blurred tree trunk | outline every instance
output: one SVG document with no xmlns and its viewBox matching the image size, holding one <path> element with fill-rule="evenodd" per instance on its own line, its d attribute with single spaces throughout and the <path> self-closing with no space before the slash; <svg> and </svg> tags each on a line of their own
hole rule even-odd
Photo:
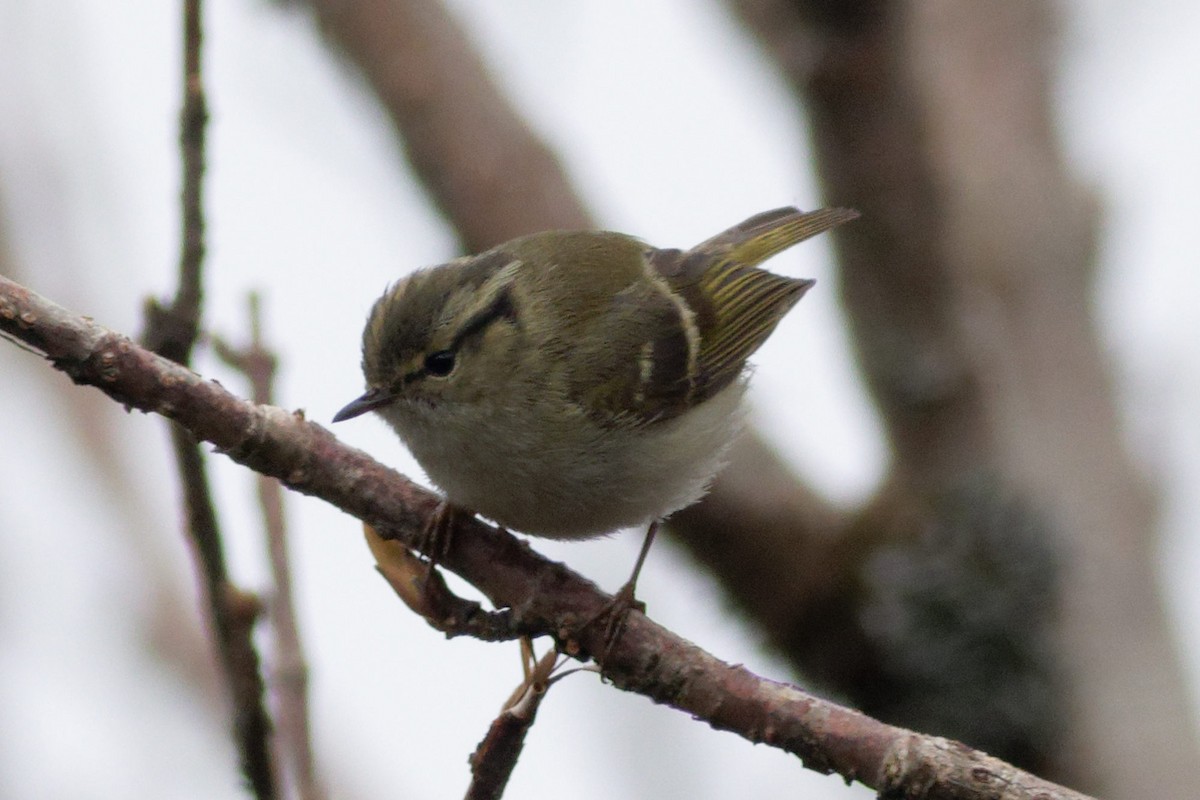
<svg viewBox="0 0 1200 800">
<path fill-rule="evenodd" d="M 864 520 L 866 541 L 944 528 L 961 533 L 1016 520 L 990 555 L 1012 558 L 1027 579 L 1038 557 L 1057 572 L 1059 606 L 1053 629 L 1054 685 L 1068 692 L 1060 734 L 1049 751 L 1033 755 L 1053 779 L 1108 798 L 1191 797 L 1200 775 L 1196 731 L 1179 659 L 1162 608 L 1155 568 L 1157 538 L 1153 498 L 1124 450 L 1110 379 L 1092 310 L 1096 220 L 1094 199 L 1069 173 L 1056 135 L 1051 101 L 1056 7 L 1036 0 L 986 5 L 950 2 L 864 3 L 740 0 L 734 6 L 780 66 L 809 111 L 819 172 L 828 197 L 863 211 L 861 223 L 839 240 L 842 294 L 867 382 L 882 412 L 896 459 L 889 490 Z M 932 574 L 893 556 L 891 576 Z M 1020 531 L 1052 536 L 1057 555 Z M 957 513 L 938 498 L 975 499 Z M 963 475 L 982 477 L 987 484 L 964 492 Z M 962 545 L 951 541 L 927 555 L 936 558 Z M 1008 605 L 1045 616 L 1054 609 Z M 853 698 L 865 688 L 840 685 Z M 992 521 L 979 517 L 990 504 Z"/>
</svg>

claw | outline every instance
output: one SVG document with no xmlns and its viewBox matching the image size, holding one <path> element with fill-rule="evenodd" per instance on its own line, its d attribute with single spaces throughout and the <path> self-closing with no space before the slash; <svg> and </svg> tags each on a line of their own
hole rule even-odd
<svg viewBox="0 0 1200 800">
<path fill-rule="evenodd" d="M 646 607 L 644 603 L 636 599 L 636 584 L 641 570 L 659 527 L 659 522 L 655 521 L 650 524 L 630 578 L 604 607 L 580 628 L 586 628 L 602 619 L 605 619 L 605 644 L 602 655 L 599 661 L 601 665 L 607 662 L 623 632 L 627 616 L 632 611 L 645 612 Z"/>
<path fill-rule="evenodd" d="M 449 552 L 454 532 L 461 509 L 443 498 L 438 504 L 433 514 L 423 527 L 417 543 L 419 551 L 427 557 L 430 572 Z"/>
</svg>

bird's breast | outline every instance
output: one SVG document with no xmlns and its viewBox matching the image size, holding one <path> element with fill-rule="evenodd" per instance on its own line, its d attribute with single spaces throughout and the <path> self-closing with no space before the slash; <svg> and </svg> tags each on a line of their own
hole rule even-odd
<svg viewBox="0 0 1200 800">
<path fill-rule="evenodd" d="M 453 504 L 475 511 L 514 531 L 548 538 L 567 539 L 589 538 L 657 519 L 697 500 L 723 463 L 724 455 L 741 423 L 739 404 L 745 388 L 741 380 L 683 416 L 653 426 L 604 426 L 579 409 L 556 405 L 553 409 L 526 402 L 519 405 L 480 404 L 465 408 L 390 407 L 384 414 L 429 476 Z"/>
</svg>

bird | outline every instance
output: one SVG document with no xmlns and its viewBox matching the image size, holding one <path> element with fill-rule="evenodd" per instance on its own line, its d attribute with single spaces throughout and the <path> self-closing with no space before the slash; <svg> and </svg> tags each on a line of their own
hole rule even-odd
<svg viewBox="0 0 1200 800">
<path fill-rule="evenodd" d="M 757 214 L 687 250 L 654 247 L 631 235 L 601 230 L 545 231 L 513 239 L 481 253 L 413 272 L 389 286 L 370 311 L 362 336 L 362 365 L 367 391 L 335 414 L 336 423 L 373 411 L 389 424 L 444 496 L 449 511 L 478 513 L 509 530 L 550 539 L 581 540 L 644 524 L 648 531 L 632 577 L 621 591 L 629 600 L 660 520 L 700 499 L 722 467 L 744 419 L 742 407 L 749 374 L 747 361 L 815 282 L 773 274 L 757 265 L 787 248 L 859 216 L 849 208 L 829 208 L 808 212 L 786 207 Z"/>
</svg>

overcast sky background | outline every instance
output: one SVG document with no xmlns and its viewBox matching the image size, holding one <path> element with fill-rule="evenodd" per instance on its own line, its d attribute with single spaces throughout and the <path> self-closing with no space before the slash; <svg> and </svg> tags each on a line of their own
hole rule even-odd
<svg viewBox="0 0 1200 800">
<path fill-rule="evenodd" d="M 67 380 L 15 347 L 0 345 L 0 793 L 15 798 L 242 798 L 222 717 L 144 647 L 147 621 L 162 595 L 145 565 L 151 559 L 191 603 L 193 578 L 178 526 L 177 490 L 162 422 L 107 403 L 85 432 L 106 431 L 117 447 L 96 446 L 83 458 Z M 454 241 L 406 170 L 388 123 L 365 90 L 321 45 L 308 15 L 254 0 L 209 0 L 205 65 L 212 113 L 209 144 L 207 326 L 236 341 L 245 337 L 245 293 L 264 291 L 268 338 L 283 355 L 278 400 L 323 422 L 361 390 L 357 345 L 365 313 L 384 285 L 410 269 L 454 256 Z M 558 151 L 601 223 L 663 246 L 688 246 L 759 210 L 839 202 L 818 196 L 806 159 L 803 126 L 784 87 L 718 2 L 510 0 L 503 3 L 452 3 L 515 102 Z M 1080 0 L 1067 4 L 1058 117 L 1072 162 L 1107 201 L 1099 313 L 1113 355 L 1132 449 L 1163 490 L 1163 562 L 1171 608 L 1194 677 L 1200 674 L 1200 394 L 1199 253 L 1200 5 L 1181 0 Z M 179 3 L 0 0 L 0 216 L 23 281 L 48 297 L 120 331 L 139 332 L 143 297 L 173 287 L 177 235 Z M 520 675 L 516 647 L 443 640 L 399 604 L 374 572 L 356 522 L 314 500 L 292 496 L 289 504 L 300 616 L 311 664 L 316 747 L 328 782 L 340 797 L 456 797 L 467 784 L 466 758 Z M 580 674 L 551 691 L 510 787 L 511 797 L 728 797 L 741 796 L 868 797 L 869 793 L 805 771 L 792 757 L 738 740 Z M 820 281 L 758 355 L 753 398 L 757 419 L 811 483 L 843 503 L 868 496 L 885 467 L 877 425 L 856 377 L 833 295 L 827 244 L 817 239 L 774 260 L 772 269 Z M 722 606 L 715 589 L 666 543 L 656 546 L 638 589 L 657 620 L 720 656 L 777 679 L 791 677 Z M 212 458 L 235 574 L 250 589 L 266 585 L 251 479 L 246 470 Z M 640 539 L 625 535 L 591 544 L 536 544 L 612 590 L 622 583 Z M 338 427 L 338 435 L 408 473 L 419 472 L 381 422 L 364 418 Z M 196 368 L 244 394 L 244 384 L 207 354 Z M 104 476 L 114 466 L 137 491 L 134 503 L 112 502 L 121 482 Z"/>
</svg>

